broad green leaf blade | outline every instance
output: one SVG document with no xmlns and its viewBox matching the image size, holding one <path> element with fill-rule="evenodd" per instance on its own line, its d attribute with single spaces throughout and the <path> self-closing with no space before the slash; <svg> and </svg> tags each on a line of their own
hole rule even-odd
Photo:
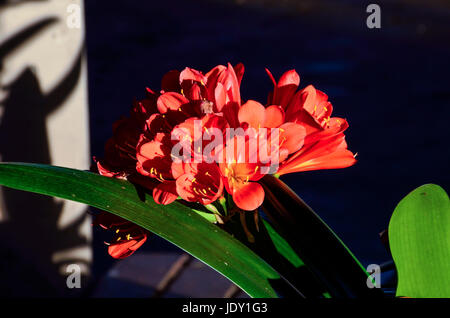
<svg viewBox="0 0 450 318">
<path fill-rule="evenodd" d="M 426 184 L 416 189 L 402 199 L 395 209 L 389 224 L 388 233 L 390 248 L 396 267 L 398 275 L 398 284 L 396 295 L 416 298 L 429 297 L 435 298 L 450 297 L 450 203 L 449 198 L 445 190 L 435 184 Z"/>
<path fill-rule="evenodd" d="M 274 228 L 290 245 L 309 270 L 328 292 L 331 297 L 383 297 L 382 291 L 376 288 L 371 289 L 367 287 L 368 274 L 357 259 L 339 238 L 313 210 L 305 203 L 282 181 L 272 176 L 267 175 L 261 180 L 267 197 L 262 205 L 265 212 Z"/>
<path fill-rule="evenodd" d="M 65 168 L 35 164 L 0 163 L 0 184 L 11 188 L 58 197 L 84 203 L 117 215 L 139 225 L 171 242 L 218 271 L 236 284 L 252 297 L 278 297 L 271 284 L 280 284 L 280 277 L 274 269 L 243 244 L 224 231 L 178 202 L 165 206 L 157 205 L 149 195 L 145 195 L 144 201 L 140 199 L 135 187 L 130 182 L 105 177 L 88 172 Z"/>
</svg>

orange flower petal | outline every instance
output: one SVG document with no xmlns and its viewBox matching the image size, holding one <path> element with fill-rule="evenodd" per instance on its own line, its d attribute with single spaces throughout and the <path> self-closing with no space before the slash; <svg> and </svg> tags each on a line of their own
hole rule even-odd
<svg viewBox="0 0 450 318">
<path fill-rule="evenodd" d="M 263 203 L 264 199 L 264 192 L 263 187 L 259 184 L 255 182 L 248 182 L 237 189 L 233 194 L 233 199 L 237 206 L 242 210 L 251 211 L 256 209 Z"/>
<path fill-rule="evenodd" d="M 295 123 L 288 122 L 280 126 L 280 132 L 281 130 L 280 137 L 281 147 L 287 149 L 289 154 L 293 153 L 297 151 L 302 148 L 306 134 L 306 130 L 302 125 Z"/>
<path fill-rule="evenodd" d="M 285 119 L 285 115 L 283 109 L 279 106 L 275 105 L 271 105 L 265 109 L 265 116 L 264 125 L 262 126 L 269 128 L 274 128 L 278 127 L 283 124 Z"/>
<path fill-rule="evenodd" d="M 257 129 L 264 126 L 265 120 L 265 107 L 258 102 L 253 100 L 249 100 L 244 104 L 240 107 L 238 114 L 238 119 L 241 124 L 245 122 L 249 124 L 253 128 Z"/>
<path fill-rule="evenodd" d="M 198 82 L 202 82 L 205 83 L 207 79 L 206 76 L 201 73 L 201 72 L 191 68 L 186 67 L 180 74 L 179 80 L 181 84 L 183 81 L 190 80 Z"/>
<path fill-rule="evenodd" d="M 292 163 L 280 168 L 278 174 L 280 175 L 288 173 L 308 171 L 315 170 L 332 169 L 336 169 L 345 168 L 351 166 L 357 162 L 352 152 L 346 149 L 342 149 L 329 154 L 313 158 L 306 161 L 297 162 L 295 166 Z"/>
<path fill-rule="evenodd" d="M 178 93 L 174 92 L 163 93 L 158 99 L 157 102 L 157 107 L 160 113 L 165 113 L 169 110 L 177 110 L 181 107 L 180 106 L 189 102 L 189 100 L 182 95 Z"/>
<path fill-rule="evenodd" d="M 153 197 L 156 203 L 166 205 L 171 203 L 177 199 L 178 198 L 178 194 L 176 192 L 176 182 L 174 181 L 166 181 L 162 183 L 161 183 L 154 188 L 153 193 Z"/>
</svg>

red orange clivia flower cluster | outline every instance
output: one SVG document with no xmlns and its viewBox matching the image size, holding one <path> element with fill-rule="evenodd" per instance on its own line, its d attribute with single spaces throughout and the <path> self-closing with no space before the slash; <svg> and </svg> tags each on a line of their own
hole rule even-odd
<svg viewBox="0 0 450 318">
<path fill-rule="evenodd" d="M 350 166 L 356 162 L 354 154 L 347 149 L 344 132 L 349 125 L 344 118 L 331 117 L 333 108 L 326 94 L 316 89 L 311 85 L 299 90 L 300 78 L 295 70 L 286 71 L 277 82 L 270 72 L 266 70 L 274 86 L 265 105 L 253 100 L 241 101 L 240 86 L 244 73 L 244 66 L 240 64 L 233 66 L 218 65 L 205 74 L 189 67 L 181 71 L 170 71 L 163 77 L 160 92 L 147 89 L 147 98 L 134 103 L 129 117 L 121 119 L 113 125 L 113 136 L 106 142 L 104 159 L 96 161 L 99 173 L 107 177 L 126 178 L 151 190 L 155 201 L 160 204 L 169 204 L 177 199 L 209 205 L 229 193 L 235 205 L 242 211 L 253 211 L 261 205 L 264 199 L 264 190 L 258 182 L 266 173 L 281 175 L 289 173 L 313 170 L 342 168 Z M 121 239 L 110 245 L 109 253 L 117 258 L 128 256 L 145 241 L 147 234 L 115 219 L 98 222 L 105 228 L 131 228 L 139 236 L 128 235 L 128 239 Z M 258 140 L 258 146 L 265 145 L 265 151 L 273 160 L 263 160 L 261 147 L 250 147 L 252 140 Z M 228 133 L 229 129 L 243 132 L 243 136 Z M 178 156 L 179 150 L 173 151 L 181 144 L 183 155 Z M 188 153 L 190 160 L 183 160 Z"/>
</svg>

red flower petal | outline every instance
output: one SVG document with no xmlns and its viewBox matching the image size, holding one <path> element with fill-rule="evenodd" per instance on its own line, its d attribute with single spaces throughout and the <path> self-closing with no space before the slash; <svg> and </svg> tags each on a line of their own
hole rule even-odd
<svg viewBox="0 0 450 318">
<path fill-rule="evenodd" d="M 310 143 L 306 145 L 285 162 L 278 171 L 278 174 L 283 174 L 302 171 L 325 169 L 331 169 L 344 168 L 353 165 L 356 161 L 352 152 L 346 149 L 345 137 L 343 133 L 327 138 L 321 139 L 314 143 Z"/>
<path fill-rule="evenodd" d="M 313 85 L 309 85 L 295 95 L 288 107 L 289 107 L 288 112 L 289 114 L 294 113 L 300 109 L 300 108 L 304 110 L 309 113 L 320 126 L 324 127 L 328 125 L 333 108 L 331 103 L 328 100 L 328 96 L 324 93 L 319 90 L 315 89 Z"/>
<path fill-rule="evenodd" d="M 297 72 L 293 69 L 292 70 L 286 71 L 280 78 L 277 84 L 278 87 L 280 87 L 288 85 L 293 85 L 297 87 L 299 86 L 300 81 L 300 77 Z"/>
<path fill-rule="evenodd" d="M 224 89 L 226 95 L 225 82 L 221 77 L 223 73 L 226 69 L 226 67 L 222 65 L 218 65 L 208 72 L 206 75 L 207 80 L 206 83 L 207 98 L 212 101 L 214 101 L 215 92 L 216 88 L 218 85 L 220 83 Z"/>
<path fill-rule="evenodd" d="M 194 202 L 198 202 L 204 205 L 210 204 L 216 200 L 222 195 L 223 189 L 223 183 L 218 166 L 214 163 L 210 164 L 205 163 L 186 165 L 185 168 L 186 173 L 177 178 L 176 183 L 176 189 L 179 196 L 187 201 Z"/>
<path fill-rule="evenodd" d="M 194 84 L 184 85 L 183 84 L 184 96 L 187 98 L 191 100 L 201 100 L 202 98 L 202 92 L 201 87 L 196 83 L 192 83 Z"/>
<path fill-rule="evenodd" d="M 239 109 L 239 104 L 235 102 L 228 102 L 222 109 L 223 116 L 229 124 L 230 128 L 236 128 L 240 125 L 238 117 Z"/>
<path fill-rule="evenodd" d="M 181 107 L 180 106 L 189 102 L 189 100 L 182 95 L 178 93 L 174 92 L 163 93 L 158 99 L 157 102 L 157 107 L 160 113 L 165 113 L 169 110 L 177 110 Z"/>
<path fill-rule="evenodd" d="M 241 84 L 242 79 L 244 74 L 244 69 L 245 71 L 244 65 L 242 63 L 238 63 L 235 67 L 234 65 L 234 69 L 238 82 L 239 87 Z"/>
<path fill-rule="evenodd" d="M 275 79 L 273 75 L 268 68 L 265 68 L 265 70 L 272 82 L 275 87 L 277 84 Z"/>
<path fill-rule="evenodd" d="M 315 113 L 314 112 L 314 108 L 320 103 L 327 100 L 329 98 L 325 94 L 315 89 L 313 85 L 309 85 L 299 92 L 301 93 L 303 104 L 303 108 L 309 112 L 311 114 Z"/>
<path fill-rule="evenodd" d="M 108 252 L 113 258 L 118 259 L 122 259 L 127 257 L 133 254 L 138 248 L 144 244 L 147 238 L 146 234 L 142 237 L 141 237 L 139 241 L 133 239 L 119 242 L 112 244 L 108 247 Z"/>
<path fill-rule="evenodd" d="M 194 69 L 186 67 L 180 74 L 179 80 L 181 84 L 184 81 L 189 80 L 206 83 L 207 79 L 205 75 L 204 75 L 200 72 Z"/>
<path fill-rule="evenodd" d="M 134 253 L 134 252 L 128 248 L 136 243 L 133 239 L 129 241 L 123 241 L 125 242 L 111 244 L 108 248 L 108 252 L 110 256 L 116 259 L 122 259 L 127 257 Z"/>
<path fill-rule="evenodd" d="M 98 161 L 96 162 L 98 171 L 100 175 L 108 177 L 115 177 L 119 174 L 116 172 L 111 171 L 111 169 L 106 166 L 99 161 Z"/>
<path fill-rule="evenodd" d="M 265 114 L 264 127 L 273 128 L 279 127 L 279 126 L 283 124 L 285 119 L 285 115 L 283 110 L 280 106 L 274 105 L 270 106 L 265 109 Z"/>
<path fill-rule="evenodd" d="M 174 181 L 165 181 L 156 186 L 153 191 L 153 196 L 154 200 L 157 204 L 161 204 L 166 205 L 171 203 L 177 199 L 178 195 L 176 191 L 176 182 Z"/>
<path fill-rule="evenodd" d="M 226 92 L 223 85 L 221 83 L 217 83 L 217 85 L 214 92 L 215 101 L 216 111 L 221 113 L 222 109 L 226 103 Z"/>
<path fill-rule="evenodd" d="M 346 168 L 355 164 L 357 160 L 354 158 L 354 154 L 350 151 L 346 149 L 338 150 L 338 151 L 318 157 L 313 158 L 307 161 L 301 162 L 294 166 L 290 165 L 281 168 L 278 173 L 280 175 L 288 173 L 297 172 L 309 171 L 313 170 L 334 169 Z"/>
<path fill-rule="evenodd" d="M 142 163 L 148 160 L 154 159 L 158 157 L 164 157 L 169 149 L 166 149 L 164 143 L 159 140 L 155 139 L 147 142 L 144 142 L 138 146 L 137 157 L 138 161 Z M 159 135 L 162 133 L 158 134 Z"/>
<path fill-rule="evenodd" d="M 230 63 L 228 63 L 227 73 L 225 79 L 224 86 L 226 89 L 229 97 L 229 101 L 235 102 L 239 104 L 240 105 L 241 104 L 240 89 L 239 83 L 235 72 L 234 69 Z"/>
<path fill-rule="evenodd" d="M 249 124 L 252 127 L 257 129 L 263 127 L 265 122 L 265 107 L 257 101 L 250 100 L 243 104 L 240 108 L 238 114 L 238 119 L 241 124 L 245 122 Z"/>
<path fill-rule="evenodd" d="M 289 70 L 283 74 L 280 78 L 278 82 L 275 86 L 272 99 L 271 104 L 279 105 L 286 109 L 290 101 L 294 95 L 298 87 L 300 82 L 300 78 L 298 74 L 295 70 Z M 267 73 L 271 76 L 270 72 Z M 273 75 L 272 78 L 273 81 Z"/>
<path fill-rule="evenodd" d="M 293 153 L 297 151 L 302 148 L 306 134 L 306 130 L 302 125 L 295 123 L 288 122 L 280 126 L 281 147 L 287 149 L 289 154 Z"/>
<path fill-rule="evenodd" d="M 179 178 L 181 176 L 187 173 L 191 173 L 192 171 L 192 165 L 191 163 L 177 162 L 172 162 L 171 166 L 171 170 L 173 177 L 175 180 Z"/>
<path fill-rule="evenodd" d="M 233 194 L 233 199 L 237 206 L 242 210 L 251 211 L 256 209 L 263 203 L 264 199 L 264 191 L 261 185 L 255 182 L 248 182 L 237 189 Z"/>
<path fill-rule="evenodd" d="M 135 240 L 136 242 L 135 244 L 129 247 L 130 250 L 134 252 L 135 251 L 138 249 L 144 244 L 147 239 L 147 235 L 145 233 L 144 236 L 137 240 Z"/>
</svg>

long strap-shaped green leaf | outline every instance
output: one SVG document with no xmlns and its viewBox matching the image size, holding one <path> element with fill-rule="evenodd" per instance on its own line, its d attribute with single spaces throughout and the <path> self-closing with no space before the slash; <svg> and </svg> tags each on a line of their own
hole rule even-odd
<svg viewBox="0 0 450 318">
<path fill-rule="evenodd" d="M 87 204 L 112 213 L 130 221 L 160 236 L 176 245 L 221 273 L 241 288 L 252 297 L 278 297 L 272 286 L 275 282 L 279 283 L 280 278 L 277 272 L 258 256 L 243 244 L 221 229 L 207 221 L 182 204 L 175 202 L 167 206 L 157 205 L 149 195 L 145 195 L 144 200 L 140 199 L 135 187 L 130 182 L 105 177 L 88 172 L 65 168 L 36 164 L 10 163 L 0 163 L 0 184 L 11 188 L 58 197 Z"/>
<path fill-rule="evenodd" d="M 369 288 L 367 284 L 368 274 L 360 263 L 340 239 L 312 209 L 305 203 L 282 181 L 269 175 L 262 178 L 262 184 L 265 190 L 266 198 L 262 207 L 277 232 L 284 237 L 307 267 L 326 288 L 332 297 L 382 297 L 383 293 L 378 288 Z"/>
</svg>

